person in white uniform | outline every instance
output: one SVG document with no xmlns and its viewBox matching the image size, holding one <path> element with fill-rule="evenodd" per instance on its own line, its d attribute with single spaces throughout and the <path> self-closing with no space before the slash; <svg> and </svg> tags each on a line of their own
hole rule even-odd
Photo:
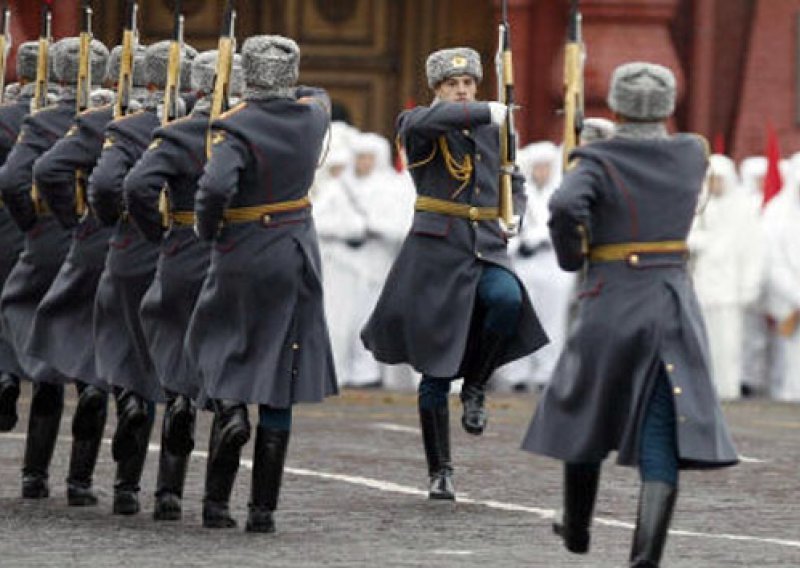
<svg viewBox="0 0 800 568">
<path fill-rule="evenodd" d="M 688 240 L 692 261 L 692 275 L 708 333 L 714 381 L 719 397 L 727 400 L 739 398 L 741 391 L 741 371 L 745 308 L 757 300 L 761 289 L 763 265 L 763 239 L 758 212 L 753 208 L 751 199 L 739 185 L 734 162 L 725 156 L 712 154 L 709 159 L 705 202 L 701 204 Z"/>
</svg>

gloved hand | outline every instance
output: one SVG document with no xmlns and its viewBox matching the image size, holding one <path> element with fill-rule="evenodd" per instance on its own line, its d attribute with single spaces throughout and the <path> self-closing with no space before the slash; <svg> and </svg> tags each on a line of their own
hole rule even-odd
<svg viewBox="0 0 800 568">
<path fill-rule="evenodd" d="M 491 116 L 491 122 L 498 126 L 502 125 L 506 119 L 508 111 L 508 107 L 502 103 L 494 102 L 488 102 L 489 107 Z"/>
</svg>

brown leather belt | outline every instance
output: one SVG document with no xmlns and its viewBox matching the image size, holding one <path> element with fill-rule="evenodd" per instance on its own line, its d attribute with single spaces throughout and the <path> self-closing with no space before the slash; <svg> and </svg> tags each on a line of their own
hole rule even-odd
<svg viewBox="0 0 800 568">
<path fill-rule="evenodd" d="M 302 210 L 310 207 L 311 203 L 308 197 L 295 200 L 272 203 L 256 206 L 232 208 L 225 210 L 223 218 L 226 223 L 244 223 L 257 221 L 264 222 L 269 222 L 272 215 L 282 213 L 292 212 Z"/>
<path fill-rule="evenodd" d="M 592 262 L 604 262 L 625 261 L 632 265 L 639 265 L 641 255 L 660 254 L 688 254 L 688 248 L 685 241 L 658 241 L 656 242 L 632 242 L 597 245 L 590 248 L 587 259 Z"/>
<path fill-rule="evenodd" d="M 192 227 L 195 223 L 195 215 L 193 211 L 173 211 L 169 213 L 172 226 L 176 226 L 180 227 L 187 226 Z"/>
<path fill-rule="evenodd" d="M 429 212 L 476 221 L 487 221 L 498 220 L 500 217 L 498 207 L 478 207 L 452 201 L 425 196 L 420 196 L 416 198 L 415 211 Z"/>
</svg>

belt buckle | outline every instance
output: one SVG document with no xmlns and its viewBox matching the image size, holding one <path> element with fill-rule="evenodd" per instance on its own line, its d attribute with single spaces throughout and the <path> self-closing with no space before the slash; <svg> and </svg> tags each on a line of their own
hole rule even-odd
<svg viewBox="0 0 800 568">
<path fill-rule="evenodd" d="M 476 207 L 470 207 L 468 212 L 468 216 L 471 221 L 476 221 L 480 220 L 480 212 L 478 208 Z"/>
</svg>

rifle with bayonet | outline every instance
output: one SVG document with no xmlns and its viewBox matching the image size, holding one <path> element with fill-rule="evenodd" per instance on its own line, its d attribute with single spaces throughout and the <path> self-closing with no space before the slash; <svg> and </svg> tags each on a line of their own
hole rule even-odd
<svg viewBox="0 0 800 568">
<path fill-rule="evenodd" d="M 12 46 L 12 39 L 10 33 L 10 25 L 11 13 L 7 3 L 4 1 L 1 15 L 2 21 L 2 35 L 0 38 L 0 103 L 4 103 L 5 93 L 5 78 L 7 67 L 8 54 Z"/>
<path fill-rule="evenodd" d="M 230 108 L 230 93 L 234 54 L 236 50 L 235 28 L 236 12 L 234 0 L 227 0 L 218 46 L 218 54 L 210 116 L 210 123 Z M 211 151 L 211 132 L 209 128 L 206 147 L 209 158 Z"/>
<path fill-rule="evenodd" d="M 564 118 L 565 116 L 563 147 L 563 167 L 565 171 L 569 168 L 569 154 L 579 143 L 584 117 L 584 64 L 585 54 L 582 36 L 582 16 L 579 9 L 579 0 L 571 0 L 566 48 L 565 53 L 564 82 Z"/>
<path fill-rule="evenodd" d="M 49 49 L 51 41 L 52 19 L 51 2 L 47 0 L 43 0 L 41 7 L 41 23 L 38 44 L 37 69 L 34 98 L 32 104 L 32 111 L 40 110 L 48 105 L 49 73 Z"/>
<path fill-rule="evenodd" d="M 91 71 L 92 43 L 93 36 L 92 31 L 92 18 L 93 12 L 89 0 L 83 0 L 82 5 L 79 60 L 76 103 L 78 115 L 89 108 L 92 83 Z M 81 217 L 87 210 L 86 172 L 80 169 L 76 174 L 76 213 Z"/>
<path fill-rule="evenodd" d="M 498 102 L 507 106 L 506 118 L 500 129 L 500 169 L 499 214 L 501 220 L 509 234 L 515 234 L 517 229 L 517 223 L 514 216 L 513 205 L 512 176 L 516 168 L 517 135 L 514 122 L 514 112 L 515 108 L 514 93 L 513 64 L 510 27 L 508 19 L 508 0 L 502 0 L 502 18 L 499 29 L 498 49 L 495 62 L 496 66 L 498 93 Z"/>
<path fill-rule="evenodd" d="M 125 17 L 118 84 L 118 90 L 114 113 L 114 119 L 125 116 L 129 111 L 133 87 L 133 77 L 134 55 L 138 40 L 137 35 L 137 19 L 138 5 L 135 0 L 128 0 Z"/>
<path fill-rule="evenodd" d="M 162 114 L 162 126 L 167 124 L 180 117 L 180 87 L 182 56 L 184 47 L 184 17 L 181 13 L 181 0 L 175 0 L 173 37 L 170 44 L 167 73 L 167 77 Z M 159 209 L 162 219 L 162 226 L 169 227 L 171 220 L 168 187 L 165 185 L 161 192 L 159 202 Z"/>
</svg>

